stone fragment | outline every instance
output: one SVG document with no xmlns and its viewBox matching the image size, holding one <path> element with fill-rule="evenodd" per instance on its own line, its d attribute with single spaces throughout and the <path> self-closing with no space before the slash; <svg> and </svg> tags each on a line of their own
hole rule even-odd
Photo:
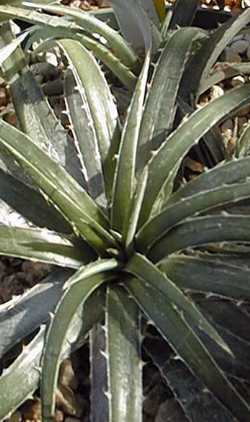
<svg viewBox="0 0 250 422">
<path fill-rule="evenodd" d="M 232 43 L 230 47 L 231 51 L 237 54 L 244 54 L 247 50 L 249 46 L 249 42 L 247 40 L 241 39 L 243 40 L 237 40 Z"/>
</svg>

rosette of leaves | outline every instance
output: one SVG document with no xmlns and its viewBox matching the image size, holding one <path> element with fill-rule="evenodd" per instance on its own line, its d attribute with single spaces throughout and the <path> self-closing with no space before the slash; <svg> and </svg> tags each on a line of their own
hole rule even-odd
<svg viewBox="0 0 250 422">
<path fill-rule="evenodd" d="M 192 391 L 196 391 L 207 415 L 216 414 L 224 421 L 249 421 L 250 409 L 246 387 L 249 373 L 248 354 L 250 340 L 247 328 L 248 313 L 233 304 L 250 299 L 250 266 L 249 262 L 250 218 L 238 210 L 237 205 L 250 197 L 250 157 L 244 156 L 218 165 L 182 186 L 176 183 L 185 155 L 220 122 L 250 103 L 249 83 L 227 93 L 202 109 L 192 112 L 174 129 L 179 92 L 180 110 L 193 106 L 187 93 L 188 68 L 201 49 L 193 47 L 208 37 L 195 28 L 181 28 L 165 33 L 168 26 L 178 23 L 178 2 L 171 22 L 164 21 L 162 37 L 165 41 L 151 72 L 153 36 L 150 24 L 139 5 L 134 7 L 145 45 L 145 57 L 139 76 L 133 75 L 135 87 L 125 121 L 121 126 L 114 98 L 98 62 L 79 40 L 60 36 L 57 45 L 68 64 L 64 79 L 65 100 L 73 137 L 73 141 L 57 119 L 32 75 L 18 40 L 14 40 L 7 24 L 2 29 L 2 43 L 6 44 L 0 51 L 2 72 L 9 84 L 19 124 L 17 129 L 1 119 L 0 123 L 1 179 L 0 195 L 1 199 L 0 254 L 49 263 L 57 267 L 47 279 L 20 298 L 15 299 L 0 308 L 1 356 L 22 339 L 40 327 L 33 340 L 0 377 L 0 418 L 3 419 L 40 386 L 44 421 L 53 420 L 57 381 L 60 361 L 83 343 L 89 333 L 91 364 L 91 420 L 125 421 L 142 421 L 143 396 L 142 377 L 142 316 L 153 324 L 161 337 L 171 348 L 174 359 L 159 354 L 152 345 L 147 350 L 183 408 L 183 419 L 201 421 L 201 409 L 194 406 Z M 13 16 L 14 11 L 8 6 L 0 9 L 2 16 Z M 33 12 L 32 19 L 43 19 L 44 13 Z M 210 300 L 210 296 L 218 298 L 219 307 Z M 26 10 L 19 13 L 27 20 Z M 244 25 L 250 15 L 246 11 Z"/>
</svg>

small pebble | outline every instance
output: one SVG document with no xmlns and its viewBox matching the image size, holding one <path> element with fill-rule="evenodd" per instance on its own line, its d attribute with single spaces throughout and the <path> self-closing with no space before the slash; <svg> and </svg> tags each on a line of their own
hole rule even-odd
<svg viewBox="0 0 250 422">
<path fill-rule="evenodd" d="M 225 50 L 225 61 L 231 63 L 240 63 L 242 61 L 240 56 L 239 54 L 234 52 L 230 47 L 227 47 Z"/>
<path fill-rule="evenodd" d="M 225 121 L 221 126 L 221 128 L 220 126 L 222 132 L 226 132 L 224 131 L 230 130 L 232 131 L 234 126 L 233 123 L 232 119 L 229 119 Z"/>
<path fill-rule="evenodd" d="M 211 90 L 211 98 L 212 100 L 220 97 L 224 95 L 224 89 L 218 85 L 214 85 Z"/>
<path fill-rule="evenodd" d="M 234 77 L 231 81 L 231 86 L 234 87 L 240 86 L 244 85 L 245 81 L 244 77 L 242 76 L 238 76 Z"/>
<path fill-rule="evenodd" d="M 247 117 L 239 117 L 238 120 L 238 124 L 240 128 L 248 123 L 248 121 Z"/>
<path fill-rule="evenodd" d="M 22 415 L 20 411 L 15 411 L 17 412 L 14 412 L 11 416 L 9 420 L 9 422 L 21 422 L 22 420 Z"/>
<path fill-rule="evenodd" d="M 249 46 L 249 42 L 246 40 L 236 40 L 238 41 L 234 41 L 230 47 L 231 51 L 236 54 L 244 54 L 247 50 Z"/>
<path fill-rule="evenodd" d="M 238 111 L 237 116 L 241 117 L 245 117 L 250 114 L 250 105 L 248 105 L 242 108 Z"/>
<path fill-rule="evenodd" d="M 59 380 L 59 384 L 69 387 L 73 390 L 76 390 L 78 386 L 78 381 L 76 376 L 75 375 L 74 370 L 72 366 L 72 363 L 70 359 L 65 359 L 62 363 L 60 369 Z"/>
<path fill-rule="evenodd" d="M 60 410 L 57 409 L 55 412 L 55 416 L 54 418 L 55 422 L 63 422 L 64 420 L 64 413 Z"/>
</svg>

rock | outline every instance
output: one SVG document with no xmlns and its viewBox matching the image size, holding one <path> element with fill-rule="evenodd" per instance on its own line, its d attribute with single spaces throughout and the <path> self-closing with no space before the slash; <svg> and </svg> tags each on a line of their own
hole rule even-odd
<svg viewBox="0 0 250 422">
<path fill-rule="evenodd" d="M 60 368 L 59 377 L 59 384 L 63 385 L 64 386 L 69 387 L 73 390 L 75 391 L 77 389 L 78 385 L 78 381 L 76 375 L 75 377 L 74 368 L 73 370 L 71 359 L 68 358 L 63 361 Z"/>
<path fill-rule="evenodd" d="M 221 128 L 220 126 L 222 132 L 224 132 L 228 130 L 231 130 L 232 132 L 234 125 L 232 119 L 229 119 L 225 121 L 221 126 Z"/>
<path fill-rule="evenodd" d="M 85 409 L 85 402 L 83 403 L 82 401 L 78 400 L 78 398 L 70 388 L 62 385 L 60 385 L 56 393 L 56 403 L 59 409 L 64 410 L 62 411 L 68 415 L 76 417 L 81 417 Z"/>
<path fill-rule="evenodd" d="M 238 121 L 239 128 L 241 128 L 248 123 L 248 121 L 247 117 L 240 117 L 239 116 Z"/>
<path fill-rule="evenodd" d="M 246 40 L 243 39 L 234 41 L 233 42 L 230 47 L 231 51 L 237 54 L 244 54 L 247 50 L 249 46 L 249 42 Z"/>
<path fill-rule="evenodd" d="M 64 420 L 64 413 L 60 410 L 56 409 L 54 419 L 55 422 L 63 422 Z"/>
<path fill-rule="evenodd" d="M 237 116 L 241 117 L 245 117 L 250 115 L 250 105 L 248 105 L 244 107 L 240 110 L 239 111 L 237 114 Z"/>
<path fill-rule="evenodd" d="M 15 411 L 17 412 L 14 412 L 11 416 L 9 420 L 9 422 L 21 422 L 22 420 L 22 415 L 20 411 Z"/>
<path fill-rule="evenodd" d="M 240 86 L 244 85 L 245 81 L 244 77 L 239 75 L 240 76 L 237 76 L 233 78 L 232 78 L 231 82 L 231 86 L 234 87 Z"/>
<path fill-rule="evenodd" d="M 21 407 L 22 419 L 22 420 L 36 422 L 40 422 L 41 420 L 41 403 L 39 399 L 30 399 L 25 402 L 25 404 Z"/>
<path fill-rule="evenodd" d="M 214 85 L 211 89 L 211 100 L 218 98 L 219 98 L 219 97 L 224 95 L 224 89 L 218 85 Z"/>
<path fill-rule="evenodd" d="M 0 107 L 3 108 L 1 107 L 6 107 L 9 101 L 9 98 L 7 90 L 4 86 L 0 86 Z"/>
<path fill-rule="evenodd" d="M 242 61 L 240 55 L 234 51 L 229 47 L 228 46 L 225 50 L 225 61 L 231 63 L 240 63 Z"/>
</svg>

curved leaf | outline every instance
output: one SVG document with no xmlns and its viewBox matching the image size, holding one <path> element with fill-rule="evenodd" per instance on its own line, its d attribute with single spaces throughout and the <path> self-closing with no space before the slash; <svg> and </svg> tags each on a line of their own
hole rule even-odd
<svg viewBox="0 0 250 422">
<path fill-rule="evenodd" d="M 127 66 L 132 69 L 137 67 L 138 62 L 138 58 L 134 52 L 125 41 L 122 36 L 108 25 L 101 21 L 91 14 L 83 11 L 78 8 L 69 7 L 61 5 L 50 5 L 39 4 L 30 7 L 40 8 L 45 11 L 51 13 L 61 14 L 69 17 L 73 19 L 83 30 L 91 34 L 98 34 L 105 38 L 115 55 Z"/>
<path fill-rule="evenodd" d="M 248 422 L 250 415 L 250 410 L 249 406 L 242 396 L 236 390 L 218 366 L 207 349 L 197 336 L 191 327 L 187 322 L 180 309 L 166 299 L 168 298 L 158 290 L 145 283 L 143 280 L 134 279 L 127 280 L 125 285 L 138 304 L 148 317 L 155 325 L 160 333 L 173 347 L 176 352 L 195 375 L 199 377 L 205 385 L 221 402 L 234 416 L 243 422 Z"/>
<path fill-rule="evenodd" d="M 27 347 L 25 347 L 23 351 L 9 368 L 1 375 L 0 382 L 1 405 L 0 408 L 0 419 L 1 421 L 9 417 L 10 414 L 26 400 L 28 399 L 38 386 L 40 377 L 39 366 L 42 352 L 45 329 L 45 326 L 42 326 L 39 332 Z"/>
<path fill-rule="evenodd" d="M 177 167 L 189 149 L 199 141 L 203 135 L 209 131 L 214 125 L 225 119 L 227 115 L 237 110 L 250 102 L 250 86 L 246 85 L 238 89 L 238 88 L 229 92 L 212 102 L 207 106 L 195 112 L 179 126 L 177 130 L 171 134 L 154 156 L 149 164 L 149 176 L 141 218 L 141 223 L 144 223 L 147 219 L 154 211 L 153 206 L 161 192 L 161 190 L 167 186 L 172 186 L 176 173 Z M 160 205 L 158 201 L 155 206 L 159 209 Z"/>
<path fill-rule="evenodd" d="M 53 46 L 53 40 L 65 38 L 73 39 L 80 42 L 85 47 L 93 53 L 96 57 L 98 59 L 109 68 L 120 81 L 130 90 L 134 88 L 137 79 L 133 72 L 118 59 L 108 47 L 104 45 L 96 39 L 78 32 L 66 29 L 50 27 L 45 29 L 43 28 L 34 29 L 31 33 L 30 37 L 26 44 L 26 49 L 29 49 L 37 40 L 40 44 L 35 48 L 34 53 L 35 54 L 46 51 Z"/>
<path fill-rule="evenodd" d="M 199 95 L 203 94 L 205 92 L 213 86 L 225 80 L 230 79 L 238 75 L 249 75 L 250 73 L 250 63 L 246 63 L 242 62 L 244 63 L 220 63 L 217 70 L 217 67 L 206 79 L 201 81 L 199 89 Z"/>
<path fill-rule="evenodd" d="M 225 263 L 204 257 L 200 257 L 180 255 L 173 255 L 162 261 L 158 265 L 161 271 L 165 273 L 179 288 L 184 289 L 207 293 L 210 294 L 210 293 L 239 300 L 249 299 L 250 295 L 250 272 L 249 268 L 244 268 L 244 266 L 238 267 L 229 263 Z"/>
<path fill-rule="evenodd" d="M 13 53 L 6 63 L 2 64 L 2 74 L 10 86 L 10 91 L 15 110 L 21 130 L 31 137 L 35 143 L 47 152 L 47 154 L 62 164 L 70 174 L 82 183 L 83 181 L 79 169 L 79 162 L 71 142 L 67 133 L 54 113 L 26 63 L 26 59 L 20 45 L 17 50 Z M 11 31 L 10 23 L 8 22 L 1 26 L 0 31 L 0 42 L 8 46 L 14 38 Z M 21 73 L 20 71 L 20 61 L 24 63 Z"/>
<path fill-rule="evenodd" d="M 8 204 L 8 212 L 10 212 L 9 206 L 13 210 L 15 210 L 16 215 L 25 219 L 32 223 L 34 226 L 43 227 L 62 233 L 66 233 L 68 234 L 72 233 L 72 228 L 57 210 L 49 204 L 46 200 L 40 193 L 29 187 L 14 177 L 0 169 L 0 198 L 2 203 L 0 203 L 1 215 L 0 219 L 2 223 L 4 223 L 2 209 L 3 209 L 2 204 Z M 16 220 L 14 225 L 19 225 Z M 27 221 L 26 226 L 31 226 Z"/>
<path fill-rule="evenodd" d="M 85 257 L 84 250 L 74 245 L 74 241 L 72 241 L 67 237 L 45 229 L 40 229 L 12 227 L 4 225 L 0 225 L 0 255 L 16 257 L 43 262 L 64 267 L 74 268 L 78 268 L 85 262 L 89 262 L 92 256 L 87 249 Z"/>
<path fill-rule="evenodd" d="M 42 351 L 44 344 L 44 327 L 42 327 L 39 332 L 28 346 L 26 346 L 21 354 L 7 370 L 2 375 L 0 379 L 0 394 L 2 399 L 0 409 L 0 420 L 5 419 L 18 407 L 29 398 L 32 393 L 38 388 L 40 376 Z M 100 296 L 101 290 L 89 298 L 85 304 L 84 309 L 86 314 L 83 322 L 82 319 L 82 307 L 80 306 L 76 313 L 68 331 L 68 337 L 63 346 L 61 357 L 62 360 L 75 350 L 81 347 L 85 340 L 84 333 L 88 331 L 101 318 L 104 304 L 103 301 L 103 295 Z M 83 333 L 81 332 L 84 326 Z"/>
<path fill-rule="evenodd" d="M 127 0 L 125 4 L 122 0 L 112 0 L 112 7 L 119 23 L 121 31 L 128 42 L 137 51 L 139 56 L 142 55 L 145 50 L 145 36 L 150 38 L 152 45 L 152 51 L 156 52 L 160 44 L 161 40 L 161 35 L 158 30 L 157 26 L 146 12 L 147 6 L 144 2 L 131 0 Z M 152 12 L 152 4 L 150 8 Z"/>
<path fill-rule="evenodd" d="M 178 225 L 169 233 L 155 244 L 149 253 L 150 257 L 155 261 L 158 261 L 170 254 L 171 254 L 177 251 L 210 243 L 223 242 L 250 242 L 250 217 L 246 216 L 228 215 L 216 215 L 214 216 L 192 218 L 185 222 Z"/>
<path fill-rule="evenodd" d="M 66 105 L 69 119 L 70 119 L 71 129 L 73 133 L 75 145 L 81 165 L 81 169 L 84 175 L 87 190 L 91 196 L 99 205 L 104 207 L 107 206 L 105 195 L 105 191 L 102 167 L 101 159 L 99 151 L 97 135 L 95 130 L 94 123 L 86 96 L 83 87 L 75 79 L 71 71 L 69 70 L 65 73 L 64 84 L 64 92 Z M 81 117 L 79 120 L 79 110 L 81 110 Z"/>
<path fill-rule="evenodd" d="M 86 49 L 77 41 L 64 39 L 57 42 L 69 61 L 72 71 L 77 82 L 78 89 L 92 116 L 92 120 L 98 143 L 99 153 L 102 161 L 106 190 L 107 198 L 109 198 L 112 184 L 114 168 L 114 158 L 111 154 L 113 145 L 117 142 L 116 135 L 116 130 L 119 124 L 117 109 L 114 103 L 110 89 L 96 61 L 91 53 Z M 84 160 L 84 156 L 81 158 Z M 116 144 L 114 147 L 117 148 Z"/>
<path fill-rule="evenodd" d="M 0 120 L 0 144 L 15 157 L 33 179 L 41 190 L 48 196 L 53 205 L 55 204 L 71 223 L 73 220 L 73 225 L 90 244 L 98 250 L 105 251 L 107 246 L 102 236 L 109 242 L 114 243 L 111 237 L 105 229 L 108 225 L 106 218 L 96 204 L 68 173 L 56 162 L 47 156 L 40 148 L 35 145 L 29 137 L 2 120 Z"/>
<path fill-rule="evenodd" d="M 191 61 L 186 71 L 186 75 L 184 77 L 181 92 L 183 99 L 189 102 L 191 98 L 197 99 L 197 94 L 199 91 L 200 84 L 208 77 L 210 70 L 227 45 L 239 31 L 247 25 L 250 21 L 250 10 L 246 9 L 240 16 L 231 18 L 217 29 L 213 33 L 203 44 Z"/>
<path fill-rule="evenodd" d="M 160 238 L 164 236 L 172 227 L 188 217 L 206 212 L 212 208 L 222 206 L 229 203 L 234 203 L 250 196 L 250 186 L 249 182 L 239 184 L 225 185 L 225 181 L 223 181 L 223 185 L 212 190 L 208 190 L 182 199 L 178 202 L 163 209 L 161 213 L 157 215 L 147 222 L 141 229 L 138 234 L 136 244 L 140 250 L 145 250 L 148 248 Z"/>
<path fill-rule="evenodd" d="M 125 268 L 126 271 L 143 280 L 148 285 L 152 286 L 160 291 L 165 296 L 166 300 L 179 310 L 188 321 L 192 323 L 192 326 L 196 326 L 203 331 L 224 350 L 231 355 L 231 351 L 221 337 L 214 328 L 202 314 L 192 301 L 164 274 L 153 264 L 143 256 L 136 253 L 129 261 Z"/>
<path fill-rule="evenodd" d="M 41 283 L 37 284 L 22 295 L 16 297 L 4 304 L 0 306 L 0 329 L 1 333 L 0 348 L 0 359 L 11 348 L 24 338 L 29 335 L 41 325 L 45 323 L 49 320 L 49 313 L 53 312 L 59 300 L 63 293 L 63 284 L 72 274 L 72 270 L 58 270 L 56 271 L 52 271 Z"/>
<path fill-rule="evenodd" d="M 41 385 L 42 407 L 44 421 L 50 421 L 54 413 L 55 399 L 54 391 L 55 391 L 59 368 L 60 357 L 63 344 L 67 336 L 67 331 L 76 311 L 80 304 L 84 304 L 94 291 L 104 283 L 114 277 L 111 271 L 118 267 L 116 260 L 102 260 L 91 264 L 87 267 L 81 268 L 68 280 L 65 293 L 59 303 L 56 309 L 47 334 L 43 362 L 43 368 Z M 85 326 L 82 332 L 83 337 L 87 333 Z"/>
<path fill-rule="evenodd" d="M 169 198 L 168 205 L 172 204 L 176 202 L 197 194 L 203 191 L 208 191 L 223 184 L 228 185 L 242 181 L 245 181 L 250 175 L 250 157 L 245 158 L 241 158 L 240 160 L 234 160 L 227 162 L 221 163 L 212 169 L 207 171 L 206 171 L 196 178 L 192 180 L 173 193 L 171 197 Z"/>
<path fill-rule="evenodd" d="M 168 39 L 155 68 L 148 93 L 142 120 L 141 124 L 139 140 L 140 153 L 137 160 L 137 165 L 140 171 L 144 167 L 150 156 L 152 150 L 158 148 L 169 133 L 171 131 L 176 111 L 176 102 L 179 86 L 185 67 L 187 61 L 191 52 L 192 44 L 193 40 L 199 36 L 199 31 L 194 28 L 184 28 L 176 31 Z"/>
<path fill-rule="evenodd" d="M 0 13 L 1 19 L 5 20 L 10 19 L 18 19 L 33 24 L 48 25 L 52 26 L 56 28 L 63 28 L 73 30 L 81 30 L 81 27 L 73 22 L 66 19 L 55 16 L 49 15 L 32 10 L 28 10 L 24 8 L 12 6 L 8 5 L 0 5 Z M 27 3 L 28 6 L 31 7 L 31 3 Z M 38 7 L 33 5 L 36 9 Z"/>
<path fill-rule="evenodd" d="M 154 363 L 160 371 L 163 378 L 167 383 L 173 392 L 176 399 L 184 411 L 188 421 L 197 422 L 203 421 L 204 422 L 210 422 L 216 416 L 220 422 L 235 422 L 235 419 L 229 411 L 217 400 L 211 392 L 204 388 L 203 384 L 193 375 L 180 359 L 170 359 L 164 362 L 164 366 L 160 361 L 152 347 L 150 355 Z"/>
<path fill-rule="evenodd" d="M 198 6 L 197 0 L 176 0 L 174 5 L 173 8 L 172 14 L 173 14 L 171 21 L 170 26 L 171 29 L 175 29 L 179 27 L 191 26 L 194 17 L 197 10 Z M 185 10 L 185 13 L 182 12 Z"/>
</svg>

